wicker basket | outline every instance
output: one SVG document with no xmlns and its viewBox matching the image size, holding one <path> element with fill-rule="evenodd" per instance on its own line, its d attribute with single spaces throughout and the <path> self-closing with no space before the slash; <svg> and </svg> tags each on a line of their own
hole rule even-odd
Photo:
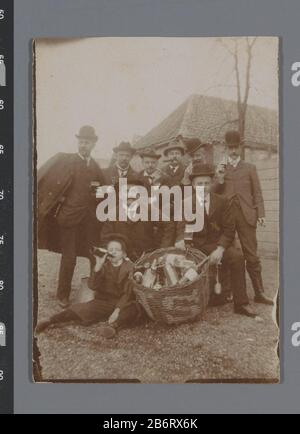
<svg viewBox="0 0 300 434">
<path fill-rule="evenodd" d="M 136 295 L 138 300 L 141 304 L 150 318 L 155 321 L 167 324 L 177 324 L 190 321 L 194 321 L 200 318 L 206 309 L 208 304 L 209 296 L 208 269 L 208 264 L 205 264 L 199 277 L 193 282 L 183 285 L 177 285 L 169 288 L 165 287 L 160 289 L 159 291 L 139 285 L 135 282 L 132 275 L 131 277 Z M 144 263 L 149 262 L 167 253 L 183 254 L 182 250 L 171 247 L 172 248 L 159 249 L 145 255 L 136 262 L 136 269 L 139 269 Z M 187 259 L 193 259 L 198 265 L 206 256 L 198 250 L 190 248 L 184 252 Z"/>
</svg>

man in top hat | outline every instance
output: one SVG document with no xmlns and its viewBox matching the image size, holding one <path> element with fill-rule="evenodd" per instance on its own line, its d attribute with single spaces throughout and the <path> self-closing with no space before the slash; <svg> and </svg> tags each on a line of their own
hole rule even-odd
<svg viewBox="0 0 300 434">
<path fill-rule="evenodd" d="M 78 141 L 78 152 L 73 154 L 59 153 L 46 162 L 38 171 L 38 247 L 62 253 L 59 274 L 57 296 L 60 306 L 64 307 L 68 305 L 73 275 L 77 256 L 84 256 L 89 257 L 90 246 L 97 241 L 97 236 L 100 232 L 96 215 L 96 201 L 95 188 L 105 183 L 102 171 L 96 161 L 91 157 L 91 153 L 95 146 L 98 139 L 92 126 L 82 126 L 76 137 Z"/>
<path fill-rule="evenodd" d="M 152 149 L 147 148 L 139 153 L 139 154 L 142 160 L 143 168 L 143 169 L 139 174 L 139 175 L 143 180 L 144 181 L 146 186 L 149 187 L 156 184 L 158 181 L 161 175 L 159 170 L 158 169 L 158 162 L 161 156 L 158 154 Z"/>
<path fill-rule="evenodd" d="M 182 162 L 182 158 L 185 153 L 185 149 L 184 145 L 180 141 L 180 136 L 170 142 L 166 148 L 164 149 L 163 154 L 167 159 L 167 163 L 161 170 L 162 174 L 161 183 L 170 187 L 177 185 L 181 185 L 184 175 L 185 168 Z"/>
<path fill-rule="evenodd" d="M 213 184 L 213 179 L 215 174 L 213 166 L 206 164 L 199 164 L 194 166 L 190 178 L 193 188 L 193 195 L 187 199 L 192 201 L 194 211 L 196 202 L 198 199 L 196 195 L 196 187 L 203 187 L 204 194 L 200 202 L 204 215 L 202 228 L 196 232 L 190 232 L 185 222 L 180 222 L 178 225 L 176 246 L 182 248 L 191 245 L 195 248 L 200 250 L 210 257 L 210 265 L 217 265 L 221 263 L 226 265 L 230 271 L 231 275 L 232 287 L 234 302 L 234 312 L 243 315 L 250 317 L 255 317 L 256 315 L 249 306 L 249 300 L 247 295 L 246 286 L 244 257 L 240 251 L 232 246 L 235 233 L 235 227 L 228 200 L 224 197 L 218 195 L 211 192 L 211 188 Z"/>
<path fill-rule="evenodd" d="M 137 177 L 137 173 L 134 171 L 130 165 L 130 163 L 136 151 L 129 142 L 122 142 L 116 147 L 112 149 L 115 153 L 116 159 L 113 165 L 104 171 L 105 180 L 107 185 L 115 185 L 119 183 L 119 178 Z"/>
<path fill-rule="evenodd" d="M 189 176 L 191 175 L 194 165 L 200 163 L 206 163 L 205 149 L 206 145 L 207 144 L 200 142 L 202 141 L 198 138 L 193 138 L 185 140 L 185 144 L 186 148 L 186 152 L 190 158 L 190 162 L 186 168 L 185 170 L 184 177 L 182 183 L 185 185 L 189 185 L 190 181 Z"/>
<path fill-rule="evenodd" d="M 215 186 L 215 191 L 227 197 L 230 203 L 230 207 L 246 262 L 246 266 L 255 292 L 255 302 L 269 305 L 273 305 L 273 301 L 265 296 L 262 278 L 262 273 L 260 260 L 257 253 L 257 245 L 256 230 L 257 224 L 264 226 L 265 222 L 265 218 L 264 203 L 260 184 L 255 165 L 244 161 L 241 158 L 242 148 L 240 135 L 238 131 L 228 131 L 225 135 L 226 148 L 228 163 L 217 169 L 217 182 Z"/>
</svg>

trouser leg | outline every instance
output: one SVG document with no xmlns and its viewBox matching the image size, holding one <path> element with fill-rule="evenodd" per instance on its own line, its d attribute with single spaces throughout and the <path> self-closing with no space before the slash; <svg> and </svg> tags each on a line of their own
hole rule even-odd
<svg viewBox="0 0 300 434">
<path fill-rule="evenodd" d="M 58 299 L 69 298 L 71 290 L 71 284 L 76 263 L 76 227 L 61 227 L 61 237 L 62 253 L 60 265 L 58 284 L 57 295 Z"/>
<path fill-rule="evenodd" d="M 233 247 L 229 247 L 224 253 L 222 262 L 230 271 L 230 277 L 232 286 L 233 298 L 235 306 L 247 305 L 249 302 L 246 289 L 245 266 L 244 258 L 241 252 Z"/>
<path fill-rule="evenodd" d="M 116 328 L 127 328 L 136 326 L 142 322 L 146 317 L 146 315 L 142 307 L 138 302 L 134 301 L 132 301 L 127 304 L 121 308 L 118 319 L 117 320 L 115 324 Z"/>
<path fill-rule="evenodd" d="M 264 292 L 263 282 L 262 277 L 262 272 L 260 260 L 257 254 L 257 247 L 256 228 L 248 224 L 245 218 L 241 209 L 236 207 L 235 214 L 236 228 L 241 244 L 242 249 L 246 262 L 246 267 L 252 283 L 255 294 L 257 295 Z"/>
<path fill-rule="evenodd" d="M 51 324 L 68 323 L 68 322 L 77 321 L 79 322 L 79 317 L 73 311 L 69 309 L 66 309 L 50 317 L 50 320 L 49 320 Z"/>
<path fill-rule="evenodd" d="M 231 288 L 231 284 L 230 271 L 223 263 L 220 268 L 219 266 L 219 277 L 222 289 L 222 294 L 226 297 L 231 297 L 232 292 Z"/>
</svg>

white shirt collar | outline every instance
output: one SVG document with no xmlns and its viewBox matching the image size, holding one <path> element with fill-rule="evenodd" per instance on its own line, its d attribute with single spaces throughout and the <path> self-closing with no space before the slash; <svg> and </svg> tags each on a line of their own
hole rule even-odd
<svg viewBox="0 0 300 434">
<path fill-rule="evenodd" d="M 154 178 L 157 173 L 157 170 L 156 170 L 151 174 L 147 173 L 146 169 L 143 174 L 144 177 L 149 177 Z"/>
<path fill-rule="evenodd" d="M 128 167 L 124 169 L 120 167 L 120 166 L 116 164 L 117 170 L 118 168 L 119 175 L 123 174 L 124 173 L 127 175 L 129 169 L 129 165 Z"/>
<path fill-rule="evenodd" d="M 84 161 L 86 161 L 87 165 L 88 166 L 90 162 L 91 157 L 89 156 L 90 157 L 86 157 L 82 156 L 78 151 L 78 156 Z"/>
<path fill-rule="evenodd" d="M 121 266 L 123 264 L 124 260 L 125 259 L 121 259 L 117 264 L 113 264 L 111 261 L 111 265 L 116 268 Z"/>
<path fill-rule="evenodd" d="M 205 206 L 207 214 L 209 214 L 210 204 L 210 194 L 207 194 L 207 195 L 204 199 Z"/>
<path fill-rule="evenodd" d="M 171 165 L 169 166 L 173 173 L 176 173 L 177 172 L 179 168 L 179 164 L 175 166 Z"/>
<path fill-rule="evenodd" d="M 234 167 L 235 169 L 241 160 L 241 159 L 239 156 L 237 159 L 233 159 L 229 157 L 228 158 L 228 163 Z"/>
<path fill-rule="evenodd" d="M 211 201 L 210 194 L 211 193 L 207 194 L 204 198 L 204 202 L 206 210 L 206 213 L 209 214 L 210 204 L 210 199 Z M 201 201 L 201 207 L 203 204 L 202 199 Z"/>
</svg>

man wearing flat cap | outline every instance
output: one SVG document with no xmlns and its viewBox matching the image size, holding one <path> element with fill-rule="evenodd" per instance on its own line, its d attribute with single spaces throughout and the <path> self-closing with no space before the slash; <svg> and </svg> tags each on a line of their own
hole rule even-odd
<svg viewBox="0 0 300 434">
<path fill-rule="evenodd" d="M 256 230 L 257 224 L 264 226 L 265 222 L 265 217 L 264 202 L 260 184 L 255 165 L 247 162 L 241 159 L 242 148 L 240 135 L 238 131 L 228 131 L 225 135 L 226 148 L 228 160 L 228 163 L 217 169 L 217 182 L 215 185 L 215 192 L 223 195 L 229 199 L 232 216 L 233 214 L 236 229 L 241 245 L 246 262 L 246 266 L 252 283 L 255 294 L 255 302 L 269 305 L 273 305 L 273 301 L 265 296 L 262 275 L 261 264 L 257 252 L 257 245 Z"/>
<path fill-rule="evenodd" d="M 137 173 L 134 171 L 130 165 L 132 158 L 136 152 L 129 142 L 121 142 L 117 147 L 113 148 L 114 153 L 116 158 L 114 164 L 110 167 L 104 171 L 105 180 L 107 185 L 117 185 L 119 182 L 119 178 L 137 177 Z"/>
<path fill-rule="evenodd" d="M 190 179 L 193 189 L 193 196 L 186 199 L 192 200 L 193 212 L 196 210 L 196 201 L 200 200 L 198 209 L 202 209 L 203 215 L 203 220 L 202 227 L 193 233 L 185 221 L 178 223 L 176 247 L 185 248 L 190 245 L 209 256 L 211 265 L 216 266 L 222 263 L 230 270 L 235 313 L 254 318 L 256 315 L 249 306 L 249 300 L 247 295 L 246 286 L 244 257 L 241 252 L 232 245 L 234 239 L 235 231 L 234 221 L 227 198 L 218 195 L 211 192 L 215 172 L 213 166 L 206 164 L 198 164 L 193 167 Z M 196 194 L 196 187 L 202 187 L 204 194 L 202 198 L 198 198 Z"/>
<path fill-rule="evenodd" d="M 77 256 L 89 257 L 90 246 L 97 242 L 97 238 L 100 233 L 99 223 L 96 218 L 96 201 L 95 188 L 105 183 L 102 171 L 96 161 L 91 157 L 91 153 L 95 146 L 98 139 L 92 126 L 87 125 L 82 127 L 76 137 L 78 141 L 78 152 L 70 154 L 66 153 L 58 153 L 44 164 L 38 171 L 38 247 L 62 253 L 59 273 L 57 295 L 60 306 L 64 307 L 68 306 L 73 275 Z"/>
</svg>

